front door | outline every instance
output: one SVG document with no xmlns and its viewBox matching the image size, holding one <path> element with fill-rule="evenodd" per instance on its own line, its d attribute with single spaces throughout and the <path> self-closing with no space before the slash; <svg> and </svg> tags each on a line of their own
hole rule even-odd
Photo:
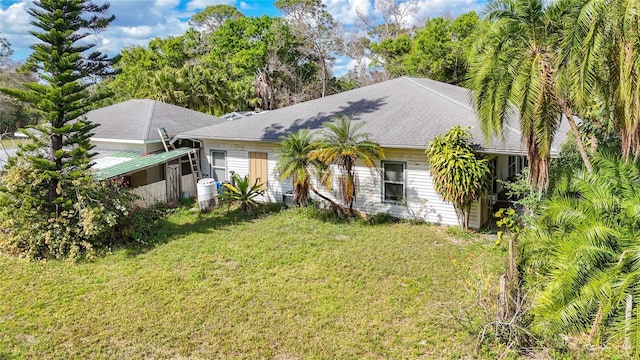
<svg viewBox="0 0 640 360">
<path fill-rule="evenodd" d="M 262 189 L 265 190 L 267 189 L 267 153 L 261 152 L 249 152 L 249 173 L 250 185 L 252 185 L 257 181 L 262 184 Z"/>
</svg>

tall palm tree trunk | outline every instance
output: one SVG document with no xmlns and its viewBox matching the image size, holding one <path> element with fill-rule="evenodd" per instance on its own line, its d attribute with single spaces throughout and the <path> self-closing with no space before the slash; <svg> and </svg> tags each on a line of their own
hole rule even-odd
<svg viewBox="0 0 640 360">
<path fill-rule="evenodd" d="M 313 187 L 309 189 L 316 195 L 322 199 L 330 203 L 332 208 L 340 215 L 344 213 L 345 211 L 343 207 L 339 204 L 334 201 L 330 198 L 324 195 L 318 191 Z"/>
<path fill-rule="evenodd" d="M 557 98 L 558 105 L 559 105 L 561 110 L 566 117 L 569 124 L 572 132 L 574 136 L 577 147 L 588 173 L 593 173 L 593 167 L 583 142 L 578 128 L 572 113 L 567 104 L 565 100 L 561 98 Z"/>
</svg>

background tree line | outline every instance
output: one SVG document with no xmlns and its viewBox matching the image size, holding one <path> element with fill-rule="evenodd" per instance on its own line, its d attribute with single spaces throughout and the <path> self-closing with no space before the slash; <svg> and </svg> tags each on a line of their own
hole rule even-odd
<svg viewBox="0 0 640 360">
<path fill-rule="evenodd" d="M 418 26 L 412 25 L 409 20 L 417 15 L 417 7 L 414 1 L 375 0 L 376 17 L 361 16 L 358 24 L 348 27 L 334 20 L 320 0 L 278 0 L 274 4 L 281 12 L 281 16 L 247 17 L 230 4 L 209 6 L 192 17 L 189 30 L 181 36 L 152 39 L 147 46 L 130 46 L 121 51 L 114 66 L 117 74 L 103 79 L 96 86 L 97 92 L 108 91 L 113 95 L 94 105 L 103 106 L 134 98 L 149 98 L 216 115 L 243 110 L 270 110 L 404 75 L 422 76 L 459 85 L 467 76 L 467 56 L 482 22 L 473 11 L 455 18 L 441 17 L 428 19 Z M 0 129 L 12 130 L 36 122 L 34 113 L 17 101 L 3 95 L 0 99 Z M 11 46 L 5 41 L 0 45 L 8 55 L 3 57 L 0 72 L 0 86 L 14 87 L 34 79 L 34 75 L 15 71 L 20 65 L 10 62 Z M 336 77 L 332 68 L 340 55 L 352 60 L 347 72 Z"/>
<path fill-rule="evenodd" d="M 383 16 L 381 22 L 362 17 L 359 25 L 348 29 L 334 20 L 320 0 L 277 0 L 274 5 L 283 13 L 281 17 L 246 17 L 235 7 L 227 5 L 210 6 L 193 16 L 190 22 L 191 28 L 182 36 L 152 39 L 147 46 L 135 46 L 124 48 L 115 66 L 119 74 L 99 84 L 114 94 L 107 102 L 113 103 L 132 98 L 149 98 L 216 115 L 239 110 L 273 109 L 324 96 L 402 75 L 426 76 L 441 81 L 458 84 L 466 77 L 467 67 L 466 55 L 480 23 L 478 16 L 472 12 L 453 19 L 440 17 L 427 20 L 423 28 L 416 28 L 402 22 L 400 1 L 390 0 L 375 2 Z M 353 59 L 353 65 L 347 73 L 337 78 L 333 73 L 333 66 L 337 56 L 347 56 Z M 415 15 L 416 9 L 408 8 L 403 11 Z"/>
</svg>

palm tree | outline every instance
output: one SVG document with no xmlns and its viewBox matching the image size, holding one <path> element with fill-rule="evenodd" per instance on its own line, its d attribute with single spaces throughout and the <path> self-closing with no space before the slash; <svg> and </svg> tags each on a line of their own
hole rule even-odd
<svg viewBox="0 0 640 360">
<path fill-rule="evenodd" d="M 180 68 L 165 67 L 155 72 L 150 72 L 142 79 L 138 93 L 133 96 L 152 99 L 195 110 L 219 115 L 232 110 L 234 105 L 228 91 L 225 91 L 225 81 L 222 76 L 201 64 L 190 64 Z"/>
<path fill-rule="evenodd" d="M 134 97 L 146 98 L 168 103 L 175 104 L 175 99 L 173 95 L 178 92 L 175 79 L 178 77 L 175 69 L 169 67 L 165 67 L 155 72 L 148 72 L 142 76 L 138 90 L 138 93 L 134 94 Z"/>
<path fill-rule="evenodd" d="M 220 115 L 233 110 L 232 102 L 229 92 L 225 91 L 225 80 L 221 73 L 213 71 L 202 64 L 185 65 L 181 70 L 181 77 L 185 79 L 188 97 L 184 106 L 192 109 L 216 115 Z"/>
<path fill-rule="evenodd" d="M 640 210 L 640 162 L 626 162 L 621 159 L 595 157 L 596 170 L 591 174 L 567 175 L 556 187 L 550 197 L 541 204 L 540 214 L 520 239 L 520 248 L 523 255 L 522 269 L 530 274 L 529 279 L 538 279 L 538 283 L 530 284 L 533 288 L 542 289 L 537 293 L 535 310 L 537 327 L 562 333 L 575 334 L 589 332 L 591 343 L 599 343 L 601 339 L 611 338 L 617 342 L 626 337 L 635 350 L 636 358 L 640 349 L 640 304 L 640 246 L 637 241 Z M 625 311 L 630 294 L 632 301 L 633 311 Z"/>
<path fill-rule="evenodd" d="M 637 158 L 640 154 L 640 36 L 640 0 L 575 0 L 573 10 L 570 17 L 570 25 L 563 43 L 563 62 L 571 65 L 571 83 L 575 91 L 575 97 L 579 105 L 588 106 L 593 98 L 603 98 L 606 103 L 615 127 L 621 132 L 623 157 L 627 159 L 632 155 Z"/>
<path fill-rule="evenodd" d="M 563 10 L 554 6 L 546 7 L 543 0 L 495 0 L 488 4 L 487 19 L 492 21 L 487 34 L 479 39 L 471 57 L 468 86 L 472 91 L 472 97 L 486 137 L 501 136 L 505 127 L 516 118 L 519 122 L 523 141 L 526 147 L 530 170 L 529 175 L 530 184 L 541 190 L 546 190 L 549 182 L 550 149 L 563 113 L 569 122 L 581 155 L 588 171 L 592 171 L 592 166 L 583 144 L 568 101 L 563 97 L 563 92 L 559 85 L 556 53 L 558 40 L 558 28 L 554 17 Z"/>
<path fill-rule="evenodd" d="M 324 123 L 323 139 L 316 144 L 317 148 L 311 152 L 311 159 L 318 160 L 327 165 L 336 165 L 340 172 L 338 179 L 341 201 L 352 211 L 359 184 L 356 168 L 358 162 L 373 170 L 378 169 L 373 160 L 384 158 L 384 152 L 377 143 L 369 140 L 369 134 L 359 132 L 365 122 L 355 123 L 351 117 L 340 115 L 330 122 Z"/>
<path fill-rule="evenodd" d="M 310 190 L 316 192 L 312 184 L 312 175 L 318 175 L 322 176 L 326 167 L 323 163 L 316 159 L 311 159 L 310 154 L 315 148 L 311 133 L 307 130 L 303 129 L 295 133 L 290 133 L 286 136 L 282 137 L 279 149 L 280 156 L 275 170 L 279 174 L 280 180 L 291 179 L 293 186 L 293 196 L 295 203 L 305 207 L 308 203 Z"/>
</svg>

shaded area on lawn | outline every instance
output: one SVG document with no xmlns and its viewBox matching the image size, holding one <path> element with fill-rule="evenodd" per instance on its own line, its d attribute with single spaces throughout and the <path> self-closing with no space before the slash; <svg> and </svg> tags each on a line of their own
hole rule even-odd
<svg viewBox="0 0 640 360">
<path fill-rule="evenodd" d="M 282 210 L 282 204 L 271 203 L 269 204 L 262 204 L 255 215 L 251 215 L 243 213 L 236 208 L 232 208 L 224 204 L 220 204 L 211 212 L 202 212 L 197 208 L 197 204 L 190 208 L 180 207 L 169 211 L 168 215 L 156 220 L 158 231 L 153 238 L 148 244 L 125 244 L 117 247 L 130 256 L 136 256 L 142 254 L 168 242 L 178 239 L 189 234 L 206 234 L 216 231 L 223 231 L 230 226 L 245 222 L 251 222 Z M 189 219 L 184 222 L 176 222 L 175 219 Z"/>
</svg>

